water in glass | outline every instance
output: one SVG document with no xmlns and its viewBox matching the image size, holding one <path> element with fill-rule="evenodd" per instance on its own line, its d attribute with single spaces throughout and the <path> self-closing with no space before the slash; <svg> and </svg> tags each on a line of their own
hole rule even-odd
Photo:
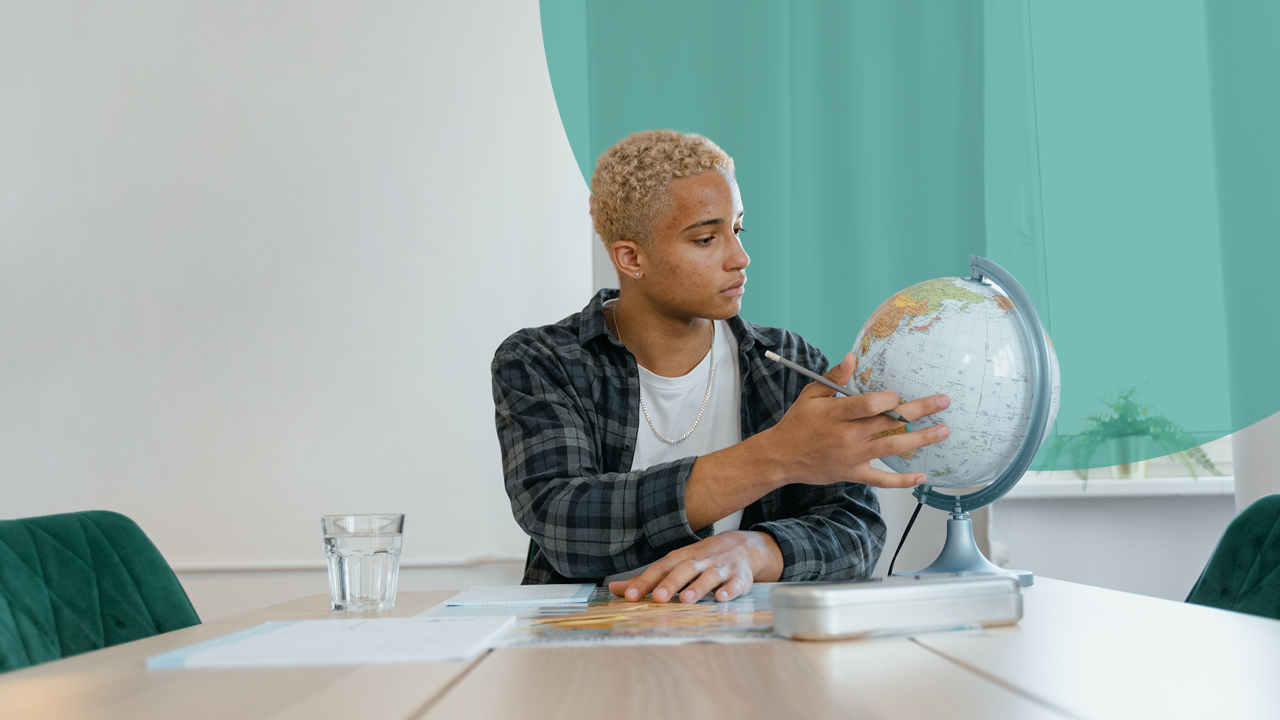
<svg viewBox="0 0 1280 720">
<path fill-rule="evenodd" d="M 386 610 L 394 606 L 398 577 L 398 568 L 402 542 L 402 516 L 389 516 L 400 519 L 396 522 L 365 521 L 361 519 L 377 516 L 339 516 L 325 519 L 324 545 L 327 554 L 332 605 L 335 610 L 362 611 Z"/>
</svg>

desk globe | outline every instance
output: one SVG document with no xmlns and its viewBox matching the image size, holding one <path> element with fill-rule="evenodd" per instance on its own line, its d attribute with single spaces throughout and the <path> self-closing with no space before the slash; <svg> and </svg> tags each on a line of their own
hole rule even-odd
<svg viewBox="0 0 1280 720">
<path fill-rule="evenodd" d="M 1023 585 L 1032 584 L 1031 572 L 1006 570 L 989 562 L 975 546 L 969 512 L 992 503 L 1010 490 L 1021 478 L 1050 431 L 1058 410 L 1060 381 L 1056 355 L 1030 298 L 1010 273 L 984 257 L 970 256 L 971 278 L 940 278 L 918 283 L 892 296 L 873 313 L 858 335 L 853 350 L 857 366 L 848 387 L 858 394 L 892 389 L 904 403 L 940 392 L 952 399 L 949 408 L 911 424 L 912 430 L 944 423 L 951 429 L 950 437 L 940 443 L 882 459 L 894 472 L 922 472 L 928 479 L 913 494 L 922 503 L 951 513 L 944 548 L 938 559 L 924 570 L 897 574 L 971 573 L 1016 574 Z M 966 494 L 942 493 L 938 488 L 979 488 Z"/>
</svg>

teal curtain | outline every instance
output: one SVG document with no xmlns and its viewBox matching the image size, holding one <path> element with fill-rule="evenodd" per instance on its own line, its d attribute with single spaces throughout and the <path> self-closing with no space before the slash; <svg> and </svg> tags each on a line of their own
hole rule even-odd
<svg viewBox="0 0 1280 720">
<path fill-rule="evenodd" d="M 1034 89 L 1027 107 L 1034 116 L 1051 333 L 1062 365 L 1062 403 L 1057 425 L 1058 435 L 1082 432 L 1090 415 L 1111 415 L 1105 404 L 1126 388 L 1137 388 L 1137 403 L 1189 432 L 1185 446 L 1206 442 L 1231 431 L 1224 287 L 1221 253 L 1204 6 L 1202 0 L 1030 0 L 1026 5 Z M 1086 467 L 1112 464 L 1100 451 Z M 1163 455 L 1170 451 L 1151 443 L 1144 454 Z"/>
<path fill-rule="evenodd" d="M 750 321 L 794 329 L 835 359 L 845 354 L 864 321 L 880 303 L 901 289 L 930 278 L 967 275 L 967 255 L 982 254 L 1009 268 L 1031 294 L 1053 338 L 1062 370 L 1062 396 L 1055 435 L 1078 433 L 1121 391 L 1136 386 L 1142 405 L 1186 431 L 1184 447 L 1206 442 L 1280 409 L 1280 383 L 1269 381 L 1259 358 L 1275 358 L 1276 332 L 1257 332 L 1263 306 L 1277 262 L 1275 183 L 1276 94 L 1249 90 L 1276 86 L 1275 50 L 1273 26 L 1257 22 L 1246 8 L 1269 4 L 1220 2 L 1196 0 L 993 0 L 669 1 L 632 4 L 589 0 L 541 1 L 547 61 L 566 133 L 585 179 L 600 152 L 633 130 L 667 127 L 706 134 L 735 157 L 747 215 L 744 242 L 753 260 L 743 314 Z M 1228 381 L 1228 348 L 1237 382 L 1235 413 Z M 1095 467 L 1112 463 L 1100 453 L 1084 464 Z M 1152 456 L 1171 449 L 1142 444 Z M 1064 454 L 1056 468 L 1077 464 Z"/>
<path fill-rule="evenodd" d="M 790 153 L 789 221 L 778 235 L 785 238 L 791 312 L 775 319 L 820 346 L 834 361 L 847 352 L 866 318 L 890 295 L 925 278 L 966 275 L 968 254 L 985 255 L 983 120 L 983 18 L 981 1 L 937 3 L 793 3 L 787 43 L 790 47 L 790 133 L 780 145 Z M 755 320 L 759 305 L 744 305 L 744 315 Z M 760 241 L 772 244 L 773 234 Z"/>
<path fill-rule="evenodd" d="M 1280 382 L 1277 378 L 1277 360 L 1280 356 L 1280 321 L 1274 313 L 1277 278 L 1280 267 L 1280 4 L 1271 0 L 1205 0 L 1208 37 L 1225 296 L 1230 364 L 1232 427 L 1244 428 L 1280 410 Z"/>
<path fill-rule="evenodd" d="M 542 3 L 544 43 L 562 119 L 584 177 L 589 181 L 598 154 L 633 130 L 666 127 L 705 134 L 734 155 L 747 212 L 745 243 L 752 259 L 743 316 L 755 322 L 793 328 L 836 359 L 846 353 L 863 321 L 889 295 L 924 278 L 967 273 L 967 254 L 985 252 L 983 212 L 983 7 L 981 2 L 845 2 L 811 3 L 661 0 L 639 4 L 573 0 Z"/>
</svg>

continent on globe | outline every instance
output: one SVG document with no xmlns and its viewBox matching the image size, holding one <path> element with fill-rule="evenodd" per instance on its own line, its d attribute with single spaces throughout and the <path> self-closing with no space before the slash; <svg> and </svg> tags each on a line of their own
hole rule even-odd
<svg viewBox="0 0 1280 720">
<path fill-rule="evenodd" d="M 928 484 L 938 487 L 973 487 L 993 482 L 1014 459 L 1030 423 L 1034 353 L 1025 336 L 1014 303 L 996 288 L 964 278 L 939 278 L 914 285 L 886 300 L 865 323 L 854 344 L 856 367 L 849 387 L 859 393 L 893 390 L 903 403 L 942 392 L 952 399 L 949 408 L 912 424 L 912 430 L 944 423 L 951 428 L 951 436 L 939 443 L 882 460 L 897 472 L 924 472 Z M 1044 433 L 1047 438 L 1058 408 L 1060 382 L 1057 358 L 1049 342 L 1051 384 L 1050 417 Z"/>
<path fill-rule="evenodd" d="M 886 338 L 897 332 L 904 317 L 909 323 L 916 318 L 937 314 L 943 309 L 942 301 L 947 299 L 961 302 L 960 310 L 969 302 L 981 302 L 987 300 L 984 296 L 954 285 L 944 278 L 920 283 L 891 297 L 875 311 L 860 335 L 858 344 L 864 353 L 875 338 Z"/>
</svg>

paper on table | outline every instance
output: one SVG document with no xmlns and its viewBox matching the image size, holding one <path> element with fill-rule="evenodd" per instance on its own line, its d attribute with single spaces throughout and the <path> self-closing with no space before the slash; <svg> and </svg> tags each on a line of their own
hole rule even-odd
<svg viewBox="0 0 1280 720">
<path fill-rule="evenodd" d="M 595 584 L 580 584 L 505 586 L 474 586 L 446 601 L 445 606 L 511 606 L 556 605 L 571 603 L 587 603 L 596 590 Z"/>
<path fill-rule="evenodd" d="M 148 658 L 147 668 L 197 668 L 410 663 L 468 659 L 493 645 L 499 635 L 515 622 L 510 617 L 442 618 L 419 617 L 269 622 L 243 631 Z"/>
</svg>

